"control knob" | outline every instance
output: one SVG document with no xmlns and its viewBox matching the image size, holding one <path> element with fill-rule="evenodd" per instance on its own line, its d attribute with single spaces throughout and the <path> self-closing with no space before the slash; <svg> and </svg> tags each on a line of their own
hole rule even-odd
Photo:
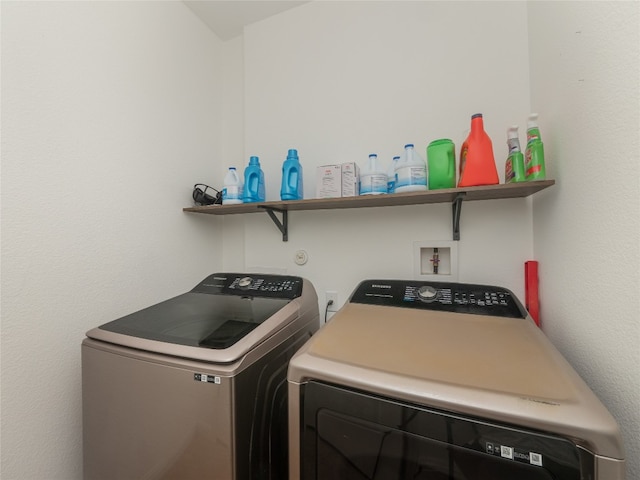
<svg viewBox="0 0 640 480">
<path fill-rule="evenodd" d="M 421 301 L 429 303 L 434 301 L 438 298 L 438 293 L 437 289 L 428 285 L 426 285 L 419 288 L 418 293 L 418 297 Z"/>
<path fill-rule="evenodd" d="M 238 287 L 244 289 L 246 289 L 250 287 L 253 281 L 254 280 L 250 277 L 244 277 L 238 280 Z"/>
</svg>

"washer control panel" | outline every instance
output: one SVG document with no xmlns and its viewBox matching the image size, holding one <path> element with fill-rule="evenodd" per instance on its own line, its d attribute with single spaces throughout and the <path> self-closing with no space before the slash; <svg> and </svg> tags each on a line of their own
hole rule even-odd
<svg viewBox="0 0 640 480">
<path fill-rule="evenodd" d="M 510 290 L 499 287 L 473 284 L 388 280 L 365 280 L 359 285 L 352 295 L 350 302 L 357 303 L 454 312 L 517 318 L 526 318 L 527 314 L 526 310 Z"/>
<path fill-rule="evenodd" d="M 217 273 L 209 276 L 193 289 L 192 292 L 196 293 L 219 294 L 293 299 L 301 296 L 303 282 L 302 278 L 293 276 L 277 275 L 225 273 Z"/>
</svg>

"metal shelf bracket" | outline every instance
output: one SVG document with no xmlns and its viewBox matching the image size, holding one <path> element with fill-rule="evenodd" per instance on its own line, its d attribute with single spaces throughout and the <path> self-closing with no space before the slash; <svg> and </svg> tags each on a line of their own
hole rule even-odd
<svg viewBox="0 0 640 480">
<path fill-rule="evenodd" d="M 459 192 L 456 196 L 452 203 L 452 217 L 453 239 L 455 241 L 460 241 L 460 216 L 461 212 L 462 202 L 466 194 L 463 192 Z"/>
<path fill-rule="evenodd" d="M 287 243 L 288 239 L 288 210 L 283 210 L 261 206 L 260 208 L 264 208 L 273 222 L 282 234 L 282 241 Z M 282 213 L 282 221 L 276 216 L 275 211 Z"/>
</svg>

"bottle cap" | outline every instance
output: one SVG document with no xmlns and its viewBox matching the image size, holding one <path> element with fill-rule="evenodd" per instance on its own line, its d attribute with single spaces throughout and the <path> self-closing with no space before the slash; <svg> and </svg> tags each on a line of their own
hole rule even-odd
<svg viewBox="0 0 640 480">
<path fill-rule="evenodd" d="M 298 153 L 296 149 L 289 149 L 288 151 L 287 158 L 298 158 Z"/>
<path fill-rule="evenodd" d="M 473 114 L 471 118 L 473 119 L 476 118 L 482 118 L 483 116 L 483 114 L 481 113 L 475 113 L 477 114 Z"/>
<path fill-rule="evenodd" d="M 406 144 L 404 148 L 405 148 L 405 149 L 409 147 L 414 148 L 414 144 Z"/>
<path fill-rule="evenodd" d="M 369 154 L 369 158 L 377 158 L 377 154 Z"/>
<path fill-rule="evenodd" d="M 537 127 L 538 118 L 538 114 L 537 113 L 533 113 L 529 115 L 527 124 L 528 128 L 535 127 Z"/>
<path fill-rule="evenodd" d="M 518 139 L 518 125 L 512 125 L 507 131 L 508 140 L 509 139 Z"/>
<path fill-rule="evenodd" d="M 250 165 L 259 165 L 259 157 L 255 156 L 251 156 L 249 162 Z"/>
</svg>

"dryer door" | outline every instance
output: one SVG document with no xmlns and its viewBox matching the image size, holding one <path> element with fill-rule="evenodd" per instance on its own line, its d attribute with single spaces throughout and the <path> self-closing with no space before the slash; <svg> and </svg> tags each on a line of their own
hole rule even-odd
<svg viewBox="0 0 640 480">
<path fill-rule="evenodd" d="M 593 477 L 593 458 L 566 439 L 518 429 L 421 407 L 317 382 L 309 382 L 304 389 L 304 398 L 301 453 L 302 479 L 331 480 L 426 479 L 433 480 L 577 480 Z"/>
</svg>

